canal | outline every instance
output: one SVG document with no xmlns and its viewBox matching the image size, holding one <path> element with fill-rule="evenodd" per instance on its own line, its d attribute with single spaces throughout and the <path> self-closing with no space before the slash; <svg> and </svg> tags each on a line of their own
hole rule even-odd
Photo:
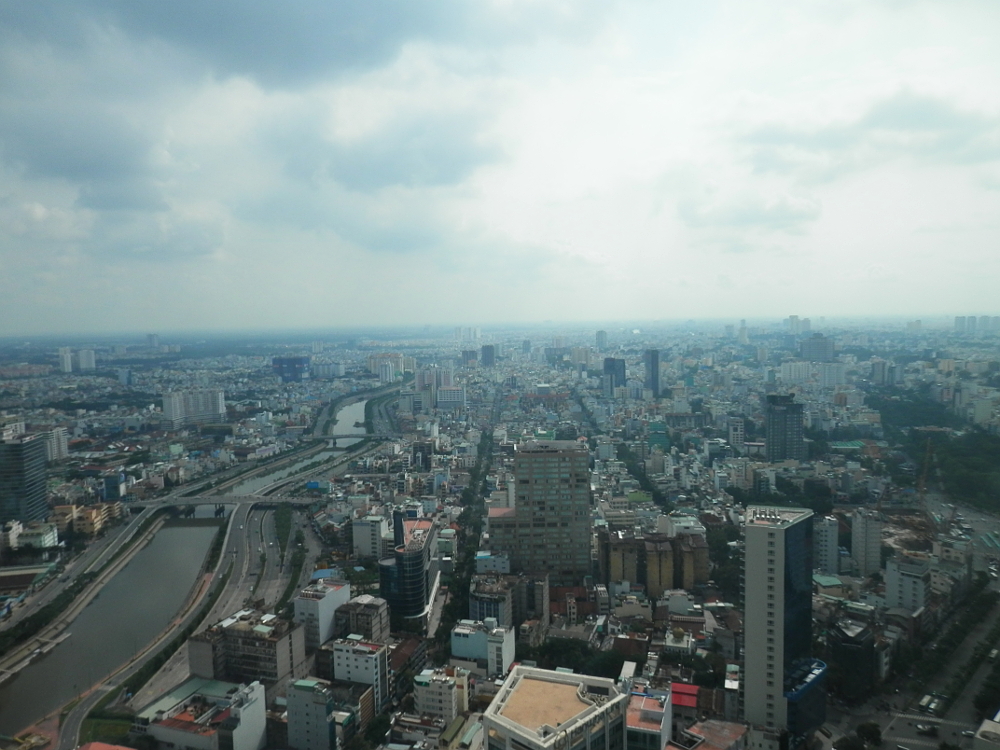
<svg viewBox="0 0 1000 750">
<path fill-rule="evenodd" d="M 13 735 L 59 707 L 124 663 L 155 638 L 178 612 L 195 581 L 218 527 L 214 525 L 167 525 L 113 578 L 68 627 L 72 636 L 0 687 L 0 734 Z"/>
<path fill-rule="evenodd" d="M 336 441 L 337 448 L 324 450 L 277 470 L 245 480 L 225 490 L 226 495 L 249 495 L 259 491 L 273 483 L 299 472 L 309 465 L 332 459 L 344 453 L 345 449 L 360 441 L 366 433 L 364 425 L 366 399 L 343 407 L 337 412 L 337 422 L 333 430 L 334 435 L 357 434 L 358 438 L 341 438 Z"/>
</svg>

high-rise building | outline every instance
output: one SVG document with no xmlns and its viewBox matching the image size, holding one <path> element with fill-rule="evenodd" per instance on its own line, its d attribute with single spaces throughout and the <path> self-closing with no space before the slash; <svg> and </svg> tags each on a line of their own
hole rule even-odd
<svg viewBox="0 0 1000 750">
<path fill-rule="evenodd" d="M 806 456 L 803 431 L 803 405 L 794 401 L 794 395 L 772 395 L 767 395 L 765 411 L 765 457 L 767 462 L 775 462 L 789 459 L 804 460 Z"/>
<path fill-rule="evenodd" d="M 508 553 L 512 571 L 518 573 L 549 572 L 555 585 L 580 585 L 584 576 L 592 573 L 591 556 L 590 485 L 589 454 L 586 445 L 573 441 L 528 441 L 515 447 L 514 468 L 516 487 L 515 508 L 494 508 L 490 510 L 489 523 L 493 551 Z"/>
<path fill-rule="evenodd" d="M 287 746 L 293 750 L 336 750 L 339 746 L 336 730 L 335 712 L 336 701 L 328 681 L 314 678 L 295 681 L 290 684 L 287 694 Z"/>
<path fill-rule="evenodd" d="M 58 461 L 64 459 L 68 456 L 68 436 L 66 428 L 57 426 L 48 432 L 44 433 L 46 445 L 47 461 Z"/>
<path fill-rule="evenodd" d="M 966 333 L 966 316 L 955 316 L 954 321 L 954 331 L 957 333 Z"/>
<path fill-rule="evenodd" d="M 425 518 L 419 519 L 407 519 L 401 509 L 393 511 L 393 529 L 394 543 L 393 556 L 379 560 L 380 596 L 387 600 L 392 618 L 412 621 L 421 620 L 428 615 L 430 595 L 434 587 L 430 563 L 436 544 L 438 528 L 434 521 Z"/>
<path fill-rule="evenodd" d="M 158 334 L 147 334 L 146 338 L 147 340 L 147 346 L 152 349 L 159 349 L 160 343 L 160 339 Z"/>
<path fill-rule="evenodd" d="M 744 718 L 752 728 L 752 735 L 764 750 L 792 750 L 803 747 L 826 719 L 825 663 L 811 657 L 812 589 L 812 511 L 799 508 L 749 506 L 747 510 L 744 531 Z"/>
<path fill-rule="evenodd" d="M 389 699 L 389 675 L 388 648 L 386 644 L 367 642 L 357 635 L 351 635 L 346 638 L 333 641 L 333 672 L 335 680 L 341 680 L 369 685 L 373 687 L 376 710 L 381 711 Z"/>
<path fill-rule="evenodd" d="M 489 344 L 481 346 L 481 353 L 480 364 L 484 367 L 493 367 L 496 363 L 496 349 L 495 345 Z"/>
<path fill-rule="evenodd" d="M 800 342 L 800 355 L 802 359 L 811 362 L 832 362 L 834 358 L 834 340 L 831 338 L 819 333 L 814 333 L 809 338 L 805 339 Z"/>
<path fill-rule="evenodd" d="M 611 377 L 611 388 L 624 387 L 626 384 L 626 363 L 624 359 L 614 358 L 604 358 L 604 374 Z"/>
<path fill-rule="evenodd" d="M 623 750 L 626 738 L 626 718 L 629 696 L 611 679 L 535 668 L 517 665 L 511 671 L 494 699 L 482 716 L 487 750 Z"/>
<path fill-rule="evenodd" d="M 522 340 L 522 354 L 531 354 L 532 349 L 532 345 L 530 340 Z"/>
<path fill-rule="evenodd" d="M 46 483 L 46 466 L 47 454 L 46 441 L 42 435 L 19 435 L 6 440 L 0 440 L 0 524 L 10 521 L 26 522 L 45 519 L 48 514 Z"/>
<path fill-rule="evenodd" d="M 312 652 L 335 635 L 335 613 L 337 608 L 347 603 L 350 599 L 350 586 L 348 582 L 331 578 L 315 581 L 301 591 L 294 601 L 294 621 L 304 627 L 305 643 L 306 651 Z"/>
<path fill-rule="evenodd" d="M 90 349 L 79 350 L 78 357 L 79 369 L 82 371 L 91 371 L 96 369 L 96 361 L 95 352 Z"/>
<path fill-rule="evenodd" d="M 59 366 L 62 373 L 71 373 L 73 370 L 73 358 L 71 350 L 69 347 L 60 347 L 58 351 Z"/>
<path fill-rule="evenodd" d="M 653 391 L 653 398 L 659 398 L 660 394 L 660 350 L 646 350 L 644 354 L 645 376 L 644 387 Z"/>
<path fill-rule="evenodd" d="M 891 608 L 900 608 L 912 613 L 924 608 L 929 598 L 931 591 L 931 576 L 929 562 L 926 558 L 904 555 L 891 557 L 887 562 L 885 577 L 885 592 L 886 604 Z"/>
<path fill-rule="evenodd" d="M 873 575 L 881 569 L 881 537 L 882 523 L 879 515 L 875 510 L 861 509 L 856 509 L 853 515 L 851 540 L 852 550 L 852 557 L 857 567 L 859 575 L 866 577 Z"/>
<path fill-rule="evenodd" d="M 745 443 L 745 423 L 743 418 L 739 417 L 729 417 L 728 422 L 728 442 L 738 454 L 743 454 Z"/>
<path fill-rule="evenodd" d="M 390 634 L 390 621 L 388 604 L 385 599 L 362 593 L 337 609 L 334 616 L 334 632 L 339 638 L 352 634 L 360 635 L 367 642 L 388 643 Z"/>
<path fill-rule="evenodd" d="M 834 515 L 814 518 L 813 541 L 813 562 L 815 569 L 826 575 L 839 575 L 839 521 Z"/>
<path fill-rule="evenodd" d="M 603 330 L 596 331 L 596 345 L 598 349 L 602 351 L 607 349 L 608 343 L 608 335 L 607 331 Z"/>
<path fill-rule="evenodd" d="M 226 418 L 225 396 L 224 391 L 217 389 L 207 389 L 195 391 L 171 392 L 163 394 L 162 401 L 163 416 L 173 430 L 185 425 L 219 422 L 225 422 Z"/>
<path fill-rule="evenodd" d="M 306 356 L 280 356 L 272 358 L 272 369 L 275 375 L 279 377 L 283 383 L 300 382 L 309 378 L 310 357 Z"/>
</svg>

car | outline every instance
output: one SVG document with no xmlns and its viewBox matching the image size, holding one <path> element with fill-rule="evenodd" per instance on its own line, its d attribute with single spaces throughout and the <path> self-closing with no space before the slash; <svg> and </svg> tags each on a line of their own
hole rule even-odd
<svg viewBox="0 0 1000 750">
<path fill-rule="evenodd" d="M 918 734 L 922 734 L 928 736 L 936 736 L 938 732 L 938 727 L 933 724 L 924 724 L 918 723 L 915 728 Z"/>
<path fill-rule="evenodd" d="M 963 730 L 960 734 L 964 737 L 973 737 L 977 734 L 975 730 Z"/>
</svg>

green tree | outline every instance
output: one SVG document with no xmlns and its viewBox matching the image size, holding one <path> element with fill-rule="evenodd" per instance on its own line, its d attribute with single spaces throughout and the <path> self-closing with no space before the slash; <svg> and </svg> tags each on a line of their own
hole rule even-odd
<svg viewBox="0 0 1000 750">
<path fill-rule="evenodd" d="M 876 722 L 870 721 L 858 725 L 855 730 L 858 737 L 867 745 L 880 746 L 882 743 L 882 733 L 880 725 Z"/>
</svg>

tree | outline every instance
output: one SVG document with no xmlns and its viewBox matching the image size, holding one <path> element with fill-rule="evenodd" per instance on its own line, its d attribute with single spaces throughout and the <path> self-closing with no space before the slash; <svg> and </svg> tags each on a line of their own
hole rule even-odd
<svg viewBox="0 0 1000 750">
<path fill-rule="evenodd" d="M 857 735 L 865 744 L 869 745 L 880 746 L 882 743 L 882 734 L 880 725 L 876 722 L 870 721 L 858 725 L 855 730 Z"/>
<path fill-rule="evenodd" d="M 866 750 L 865 743 L 854 733 L 847 735 L 840 738 L 833 743 L 834 750 Z"/>
</svg>

